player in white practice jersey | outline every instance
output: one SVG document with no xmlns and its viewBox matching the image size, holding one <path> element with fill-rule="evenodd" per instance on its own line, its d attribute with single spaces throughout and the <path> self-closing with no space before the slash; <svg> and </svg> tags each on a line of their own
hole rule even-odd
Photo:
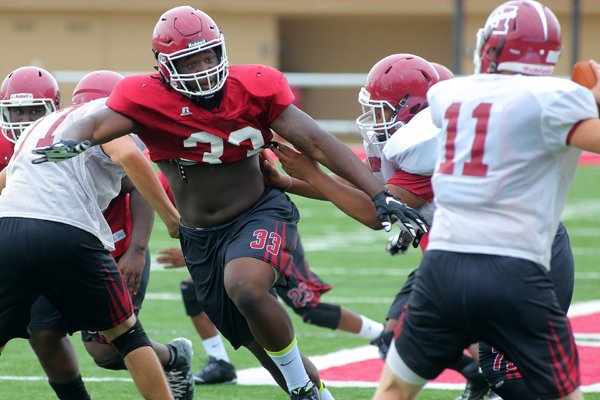
<svg viewBox="0 0 600 400">
<path fill-rule="evenodd" d="M 510 1 L 498 7 L 490 16 L 478 36 L 476 75 L 442 82 L 431 89 L 428 95 L 433 121 L 442 131 L 438 164 L 432 180 L 436 206 L 428 250 L 424 255 L 398 336 L 388 354 L 375 399 L 413 399 L 428 379 L 433 379 L 461 353 L 466 344 L 481 340 L 493 345 L 516 364 L 533 394 L 542 399 L 582 399 L 577 351 L 569 322 L 557 299 L 548 271 L 552 244 L 581 149 L 600 152 L 600 122 L 596 103 L 600 96 L 600 87 L 589 90 L 568 80 L 550 77 L 561 50 L 560 25 L 551 10 L 535 1 Z M 600 76 L 600 66 L 592 64 Z"/>
<path fill-rule="evenodd" d="M 420 57 L 409 54 L 395 54 L 386 57 L 376 63 L 369 72 L 365 86 L 360 90 L 359 99 L 364 113 L 356 119 L 362 136 L 369 169 L 386 187 L 389 191 L 421 213 L 430 224 L 433 212 L 431 178 L 436 164 L 439 130 L 432 123 L 426 100 L 427 90 L 438 81 L 453 78 L 452 73 L 440 65 L 435 66 Z M 377 215 L 369 204 L 370 199 L 347 185 L 340 184 L 338 177 L 324 173 L 305 157 L 281 146 L 274 151 L 279 155 L 283 166 L 293 176 L 309 183 L 311 188 L 330 200 L 352 217 L 370 226 L 375 226 Z M 416 270 L 411 273 L 388 310 L 385 332 L 371 343 L 377 345 L 383 358 L 386 354 L 415 279 Z M 459 372 L 469 380 L 462 398 L 470 400 L 481 400 L 490 389 L 479 369 L 477 361 L 466 355 L 461 355 L 450 368 Z M 392 255 L 407 251 L 411 239 L 399 234 L 390 239 L 387 249 Z M 276 175 L 276 171 L 269 167 L 269 174 L 277 184 L 286 185 L 290 182 Z M 425 251 L 427 244 L 427 234 L 421 238 L 420 246 Z M 293 187 L 297 190 L 303 188 L 303 183 L 294 181 Z"/>
<path fill-rule="evenodd" d="M 128 177 L 121 182 L 121 191 L 103 211 L 103 215 L 110 227 L 114 240 L 115 250 L 110 253 L 115 259 L 131 295 L 135 314 L 139 315 L 148 285 L 150 273 L 150 252 L 148 245 L 154 220 L 154 210 L 133 185 Z M 48 381 L 59 399 L 73 399 L 84 400 L 89 398 L 79 371 L 78 361 L 66 331 L 64 317 L 41 295 L 33 305 L 28 330 L 30 334 L 29 342 L 48 377 Z M 151 340 L 152 346 L 165 370 L 165 374 L 175 400 L 193 399 L 194 393 L 193 379 L 191 374 L 192 348 L 191 342 L 185 338 L 178 338 L 164 344 Z M 79 81 L 74 90 L 72 98 L 72 105 L 80 105 L 90 101 L 108 96 L 116 84 L 122 80 L 124 76 L 112 71 L 101 70 L 90 72 Z M 115 370 L 126 370 L 123 358 L 113 345 L 103 336 L 97 332 L 82 331 L 81 335 L 85 348 L 97 365 L 103 368 Z M 117 163 L 130 151 L 139 156 L 136 145 L 139 141 L 130 141 L 125 143 L 119 143 L 118 149 L 110 145 L 105 150 L 106 156 Z"/>
<path fill-rule="evenodd" d="M 0 241 L 14 245 L 0 247 L 0 346 L 15 337 L 27 338 L 31 304 L 41 293 L 64 315 L 69 332 L 84 330 L 102 331 L 124 357 L 124 361 L 140 392 L 145 398 L 172 399 L 162 368 L 141 325 L 134 315 L 130 295 L 114 260 L 108 251 L 114 249 L 112 231 L 101 213 L 119 192 L 122 179 L 126 173 L 139 190 L 153 206 L 166 224 L 172 236 L 177 237 L 179 215 L 169 201 L 152 169 L 130 135 L 87 152 L 85 156 L 58 164 L 50 163 L 34 166 L 32 149 L 52 143 L 54 138 L 60 138 L 65 128 L 81 117 L 104 107 L 104 100 L 98 100 L 78 107 L 69 107 L 38 120 L 22 133 L 15 146 L 15 152 L 7 168 L 0 173 Z M 121 156 L 117 160 L 107 157 L 110 153 Z M 133 148 L 128 152 L 118 151 L 114 148 Z"/>
</svg>

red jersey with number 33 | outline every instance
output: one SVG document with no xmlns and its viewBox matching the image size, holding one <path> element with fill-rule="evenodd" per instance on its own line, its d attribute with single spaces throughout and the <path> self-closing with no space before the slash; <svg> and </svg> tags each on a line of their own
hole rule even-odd
<svg viewBox="0 0 600 400">
<path fill-rule="evenodd" d="M 293 101 L 294 97 L 285 77 L 282 73 L 270 67 L 259 65 L 230 66 L 227 81 L 223 89 L 223 97 L 218 107 L 210 111 L 200 106 L 162 82 L 158 74 L 130 76 L 117 84 L 107 102 L 108 107 L 139 123 L 143 127 L 137 133 L 148 148 L 151 160 L 155 162 L 175 158 L 211 164 L 232 163 L 257 154 L 272 137 L 270 125 Z"/>
</svg>

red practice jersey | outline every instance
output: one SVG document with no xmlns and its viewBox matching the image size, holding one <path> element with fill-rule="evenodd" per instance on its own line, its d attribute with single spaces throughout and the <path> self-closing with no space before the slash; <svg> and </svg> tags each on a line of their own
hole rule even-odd
<svg viewBox="0 0 600 400">
<path fill-rule="evenodd" d="M 6 139 L 4 136 L 0 134 L 0 171 L 4 169 L 8 164 L 8 163 L 11 158 L 14 151 L 14 144 Z"/>
<path fill-rule="evenodd" d="M 130 242 L 130 238 L 132 223 L 132 219 L 129 206 L 129 195 L 126 193 L 121 193 L 112 200 L 106 210 L 103 211 L 103 214 L 110 227 L 113 236 L 115 249 L 111 254 L 115 258 L 122 255 L 128 249 Z"/>
<path fill-rule="evenodd" d="M 142 127 L 138 134 L 148 148 L 151 160 L 155 162 L 170 159 L 180 159 L 211 164 L 232 163 L 257 154 L 273 138 L 269 125 L 293 102 L 294 97 L 285 77 L 282 73 L 270 67 L 259 65 L 230 66 L 228 79 L 223 89 L 223 96 L 218 107 L 210 111 L 204 108 L 170 88 L 161 80 L 159 74 L 140 75 L 128 77 L 117 84 L 107 102 L 108 107 L 139 123 Z"/>
<path fill-rule="evenodd" d="M 157 177 L 168 197 L 172 204 L 175 205 L 174 197 L 171 189 L 165 176 L 162 172 L 163 171 L 158 171 Z"/>
</svg>

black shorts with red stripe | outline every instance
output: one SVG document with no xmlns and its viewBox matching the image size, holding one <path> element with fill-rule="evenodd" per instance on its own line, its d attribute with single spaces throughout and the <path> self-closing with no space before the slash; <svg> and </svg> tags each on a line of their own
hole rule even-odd
<svg viewBox="0 0 600 400">
<path fill-rule="evenodd" d="M 483 341 L 495 347 L 518 367 L 519 372 L 527 381 L 532 393 L 539 398 L 561 398 L 574 391 L 580 384 L 577 350 L 569 321 L 558 301 L 548 272 L 543 266 L 524 259 L 491 255 L 429 250 L 425 253 L 418 271 L 406 312 L 401 315 L 395 346 L 404 364 L 422 378 L 433 379 L 455 362 L 469 344 L 478 341 Z"/>
<path fill-rule="evenodd" d="M 125 284 L 114 260 L 97 237 L 88 232 L 64 223 L 28 218 L 1 217 L 0 222 L 0 243 L 10 243 L 0 247 L 0 346 L 15 337 L 27 338 L 31 306 L 42 293 L 53 306 L 57 308 L 65 318 L 66 330 L 70 332 L 81 330 L 105 330 L 115 327 L 133 315 L 133 306 Z"/>
<path fill-rule="evenodd" d="M 217 328 L 230 342 L 235 349 L 246 344 L 253 338 L 250 329 L 245 319 L 224 290 L 224 268 L 230 261 L 244 257 L 254 258 L 267 262 L 281 274 L 275 284 L 285 286 L 293 271 L 297 269 L 296 260 L 304 260 L 302 247 L 298 246 L 297 225 L 299 218 L 299 212 L 288 196 L 278 189 L 267 187 L 259 200 L 250 208 L 226 224 L 209 228 L 191 228 L 181 225 L 180 230 L 180 240 L 190 274 L 194 281 L 199 302 Z"/>
<path fill-rule="evenodd" d="M 493 389 L 505 399 L 514 398 L 524 399 L 535 398 L 530 392 L 527 385 L 515 382 L 523 378 L 516 365 L 497 349 L 483 342 L 479 342 L 480 354 L 480 365 L 486 378 L 491 384 Z M 558 303 L 565 313 L 568 311 L 572 299 L 574 288 L 574 259 L 567 230 L 561 222 L 558 228 L 552 247 L 550 270 L 548 274 L 553 284 Z"/>
<path fill-rule="evenodd" d="M 36 300 L 31 309 L 31 317 L 28 329 L 31 331 L 42 330 L 54 330 L 68 332 L 66 321 L 60 312 L 42 295 Z M 139 290 L 132 299 L 136 315 L 138 315 L 143 303 L 149 281 L 151 262 L 150 250 L 148 249 L 145 256 L 145 263 L 140 282 Z M 92 341 L 104 344 L 109 344 L 110 340 L 106 338 L 98 331 L 94 331 L 82 330 L 82 341 Z M 118 262 L 121 256 L 114 258 Z"/>
</svg>

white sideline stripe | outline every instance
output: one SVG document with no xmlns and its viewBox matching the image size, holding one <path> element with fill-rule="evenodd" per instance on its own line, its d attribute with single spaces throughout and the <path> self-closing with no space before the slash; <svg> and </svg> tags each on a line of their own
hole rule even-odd
<svg viewBox="0 0 600 400">
<path fill-rule="evenodd" d="M 342 350 L 319 356 L 310 356 L 310 358 L 319 370 L 345 365 L 351 363 L 375 359 L 379 357 L 377 347 L 368 345 L 355 348 Z M 261 367 L 237 370 L 238 380 L 238 384 L 251 386 L 264 385 L 276 386 L 276 383 L 267 371 Z M 331 387 L 364 387 L 373 388 L 377 386 L 377 382 L 363 381 L 328 381 L 327 385 Z M 424 387 L 429 389 L 448 390 L 462 390 L 464 387 L 464 383 L 436 383 L 430 382 Z M 46 381 L 48 377 L 42 376 L 0 376 L 0 381 Z M 110 377 L 85 377 L 83 381 L 90 382 L 132 382 L 132 378 Z M 600 392 L 600 383 L 581 387 L 584 392 Z M 579 344 L 588 345 L 583 343 L 578 340 Z M 600 346 L 600 342 L 594 345 Z"/>
<path fill-rule="evenodd" d="M 320 275 L 361 276 L 373 276 L 373 275 L 405 277 L 417 267 L 415 264 L 414 268 L 407 269 L 405 268 L 366 268 L 354 270 L 350 270 L 342 267 L 322 268 L 314 269 L 314 271 Z M 575 272 L 575 279 L 583 279 L 587 280 L 592 279 L 600 279 L 600 272 L 592 271 L 587 272 Z M 600 248 L 596 249 L 580 249 L 580 251 L 573 249 L 574 254 L 580 256 L 595 256 L 600 255 Z M 166 269 L 163 264 L 157 262 L 155 257 L 153 254 L 151 266 L 152 271 L 158 271 L 165 272 L 174 271 L 174 269 Z M 175 269 L 176 271 L 180 269 Z"/>
<path fill-rule="evenodd" d="M 600 334 L 575 334 L 576 343 L 581 346 L 592 347 L 600 347 Z"/>
<path fill-rule="evenodd" d="M 326 298 L 328 302 L 337 303 L 342 303 L 346 304 L 350 303 L 357 304 L 387 304 L 391 302 L 391 297 L 370 297 L 366 298 L 352 297 L 345 297 L 327 296 Z M 592 301 L 573 303 L 570 308 L 568 313 L 569 317 L 588 315 L 600 312 L 600 299 Z M 180 301 L 182 295 L 174 293 L 151 293 L 146 294 L 146 299 L 155 300 Z"/>
<path fill-rule="evenodd" d="M 310 356 L 311 360 L 319 370 L 340 366 L 351 363 L 364 361 L 379 358 L 378 351 L 375 346 L 363 346 L 355 348 L 339 351 L 322 356 Z M 262 368 L 250 368 L 237 371 L 238 379 L 238 384 L 251 386 L 262 385 L 270 385 L 275 386 L 276 384 L 268 372 Z M 376 387 L 378 382 L 362 381 L 326 381 L 327 386 L 334 387 Z M 426 384 L 425 388 L 429 389 L 448 390 L 464 390 L 464 383 L 440 383 L 430 382 Z M 585 392 L 600 392 L 600 384 L 596 384 L 580 387 Z M 578 339 L 577 343 L 583 345 L 588 345 L 588 343 L 581 343 Z M 600 346 L 600 343 L 595 343 L 594 346 Z"/>
<path fill-rule="evenodd" d="M 377 382 L 356 381 L 328 381 L 326 386 L 333 387 L 353 387 L 374 388 L 377 386 Z M 428 389 L 449 390 L 460 390 L 464 389 L 464 384 L 460 383 L 429 383 L 424 387 Z M 47 376 L 0 376 L 0 381 L 47 381 Z M 131 378 L 105 377 L 85 377 L 84 382 L 133 382 Z M 600 392 L 600 384 L 592 384 L 594 385 L 581 386 L 581 391 L 588 393 Z M 269 385 L 276 386 L 275 382 L 271 379 L 271 382 L 265 383 L 248 382 L 248 383 L 241 382 L 239 378 L 239 372 L 246 371 L 245 369 L 238 372 L 238 385 Z"/>
<path fill-rule="evenodd" d="M 342 297 L 329 296 L 325 297 L 328 302 L 338 303 L 342 303 L 349 304 L 347 303 L 360 304 L 390 304 L 392 300 L 392 297 L 376 298 L 343 297 Z M 173 293 L 147 293 L 144 299 L 156 300 L 177 301 L 181 301 L 181 295 Z"/>
<path fill-rule="evenodd" d="M 594 301 L 579 302 L 572 304 L 569 309 L 568 313 L 569 317 L 573 317 L 593 314 L 600 311 L 600 300 L 592 300 Z"/>
<path fill-rule="evenodd" d="M 48 376 L 0 376 L 0 381 L 48 381 Z M 132 378 L 110 377 L 85 377 L 82 379 L 86 382 L 133 382 Z"/>
<path fill-rule="evenodd" d="M 359 362 L 379 357 L 377 347 L 368 345 L 350 349 L 347 349 L 321 356 L 310 356 L 310 359 L 319 370 L 347 364 L 351 362 Z M 262 367 L 237 370 L 238 380 L 238 384 L 245 385 L 277 385 L 270 374 Z M 350 382 L 332 382 L 327 382 L 327 386 L 350 386 Z M 375 384 L 371 382 L 352 382 L 352 385 L 372 387 Z"/>
<path fill-rule="evenodd" d="M 585 392 L 600 392 L 600 384 L 592 384 L 594 385 L 582 386 L 581 387 L 582 391 Z"/>
</svg>

